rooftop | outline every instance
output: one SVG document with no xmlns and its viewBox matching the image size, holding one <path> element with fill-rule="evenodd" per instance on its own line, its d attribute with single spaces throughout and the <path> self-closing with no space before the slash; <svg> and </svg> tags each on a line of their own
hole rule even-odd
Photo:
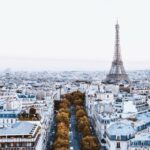
<svg viewBox="0 0 150 150">
<path fill-rule="evenodd" d="M 117 136 L 128 135 L 136 133 L 135 132 L 135 131 L 132 126 L 126 124 L 121 122 L 116 122 L 118 123 L 115 123 L 111 125 L 110 126 L 108 129 L 108 131 L 107 131 L 109 135 L 113 135 Z"/>
<path fill-rule="evenodd" d="M 141 133 L 135 136 L 136 137 L 132 139 L 131 142 L 131 146 L 134 147 L 144 147 L 142 146 L 147 147 L 148 146 L 149 148 L 150 144 L 150 133 L 148 132 L 146 133 Z"/>
<path fill-rule="evenodd" d="M 7 127 L 3 128 L 0 128 L 0 136 L 4 136 L 15 135 L 32 135 L 37 126 L 37 125 L 27 122 L 18 122 L 14 124 L 10 127 L 6 128 Z"/>
<path fill-rule="evenodd" d="M 137 119 L 143 121 L 145 123 L 149 123 L 150 121 L 150 112 L 146 112 L 148 113 L 139 114 L 137 115 Z"/>
</svg>

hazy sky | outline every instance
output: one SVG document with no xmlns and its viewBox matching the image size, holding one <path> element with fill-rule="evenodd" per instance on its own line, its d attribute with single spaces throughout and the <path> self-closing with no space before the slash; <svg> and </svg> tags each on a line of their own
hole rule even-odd
<svg viewBox="0 0 150 150">
<path fill-rule="evenodd" d="M 110 68 L 114 50 L 115 30 L 114 26 L 118 17 L 118 19 L 120 26 L 120 32 L 122 56 L 126 70 L 131 69 L 150 69 L 150 0 L 46 0 L 1 0 L 0 3 L 0 70 L 9 67 L 15 69 L 20 69 L 24 70 L 28 69 L 59 70 L 107 70 Z"/>
</svg>

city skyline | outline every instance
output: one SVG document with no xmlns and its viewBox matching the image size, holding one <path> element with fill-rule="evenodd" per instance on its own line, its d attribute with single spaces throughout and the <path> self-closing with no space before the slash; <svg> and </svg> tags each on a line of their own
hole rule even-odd
<svg viewBox="0 0 150 150">
<path fill-rule="evenodd" d="M 71 2 L 67 0 L 58 3 L 46 1 L 42 3 L 39 1 L 31 1 L 22 2 L 17 0 L 9 3 L 4 1 L 0 3 L 0 17 L 1 21 L 0 36 L 0 67 L 2 70 L 9 67 L 16 70 L 84 70 L 109 70 L 113 55 L 115 37 L 114 26 L 118 17 L 120 28 L 121 49 L 124 63 L 126 70 L 142 69 L 142 70 L 150 68 L 150 59 L 149 51 L 150 47 L 149 43 L 150 35 L 149 27 L 150 23 L 147 18 L 149 17 L 149 9 L 148 7 L 150 2 L 148 0 L 142 1 L 118 1 L 120 0 L 106 1 L 81 1 Z"/>
<path fill-rule="evenodd" d="M 27 0 L 25 1 L 19 0 L 0 1 L 0 150 L 87 150 L 141 150 L 145 149 L 150 150 L 150 46 L 150 23 L 149 19 L 150 9 L 150 0 L 74 0 Z"/>
</svg>

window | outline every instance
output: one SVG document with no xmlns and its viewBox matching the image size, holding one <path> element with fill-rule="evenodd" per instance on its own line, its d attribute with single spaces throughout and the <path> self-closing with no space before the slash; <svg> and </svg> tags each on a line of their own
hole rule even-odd
<svg viewBox="0 0 150 150">
<path fill-rule="evenodd" d="M 27 147 L 31 147 L 33 145 L 31 143 L 27 143 Z"/>
<path fill-rule="evenodd" d="M 120 148 L 120 142 L 117 142 L 116 148 Z"/>
</svg>

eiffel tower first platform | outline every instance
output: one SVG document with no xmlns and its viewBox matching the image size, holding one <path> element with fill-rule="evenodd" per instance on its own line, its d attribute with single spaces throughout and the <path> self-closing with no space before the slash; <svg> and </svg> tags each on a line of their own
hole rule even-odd
<svg viewBox="0 0 150 150">
<path fill-rule="evenodd" d="M 119 26 L 118 22 L 115 26 L 116 31 L 115 48 L 114 57 L 112 63 L 111 68 L 108 75 L 107 74 L 105 81 L 104 79 L 103 83 L 110 84 L 118 84 L 116 85 L 125 84 L 130 84 L 130 80 L 128 76 L 125 71 L 123 64 L 123 62 L 121 56 L 120 44 L 119 41 L 120 43 L 119 38 Z"/>
</svg>

